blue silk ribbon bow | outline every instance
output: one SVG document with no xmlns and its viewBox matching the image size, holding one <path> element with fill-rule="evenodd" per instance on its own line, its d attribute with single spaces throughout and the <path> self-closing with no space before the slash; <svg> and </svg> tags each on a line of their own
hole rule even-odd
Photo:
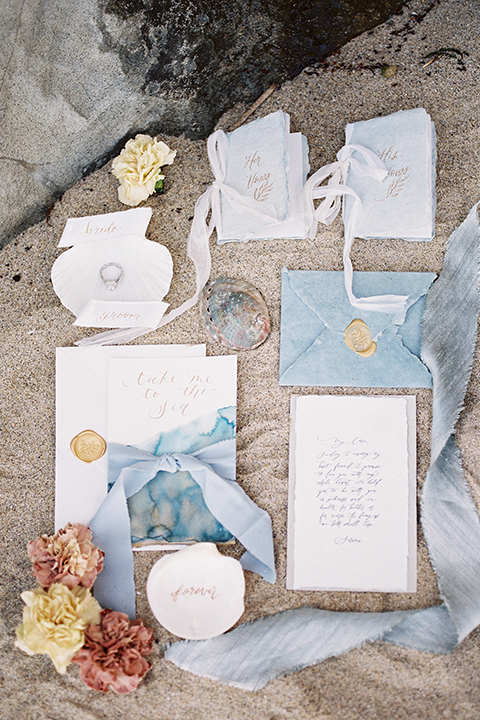
<svg viewBox="0 0 480 720">
<path fill-rule="evenodd" d="M 103 570 L 95 581 L 95 596 L 102 607 L 125 612 L 130 618 L 135 618 L 135 594 L 133 556 L 131 542 L 130 518 L 128 512 L 127 499 L 134 495 L 160 471 L 172 473 L 179 471 L 187 471 L 201 488 L 206 505 L 219 522 L 243 544 L 246 550 L 240 561 L 243 568 L 259 573 L 267 582 L 275 583 L 275 571 L 271 520 L 269 515 L 255 504 L 235 481 L 235 440 L 224 440 L 190 454 L 168 453 L 158 456 L 136 448 L 113 443 L 109 444 L 109 466 L 118 478 L 89 525 L 93 533 L 93 540 L 106 554 Z"/>
</svg>

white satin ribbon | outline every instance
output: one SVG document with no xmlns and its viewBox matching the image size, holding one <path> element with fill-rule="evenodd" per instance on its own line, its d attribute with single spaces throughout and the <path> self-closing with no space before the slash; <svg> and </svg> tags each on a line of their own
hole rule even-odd
<svg viewBox="0 0 480 720">
<path fill-rule="evenodd" d="M 361 205 L 361 201 L 357 193 L 345 184 L 348 168 L 353 167 L 359 174 L 381 181 L 386 177 L 387 171 L 383 162 L 371 151 L 362 145 L 350 144 L 344 146 L 337 154 L 337 161 L 321 168 L 308 179 L 304 187 L 304 200 L 306 216 L 310 219 L 306 237 L 314 240 L 318 222 L 329 226 L 340 212 L 342 196 L 349 195 L 353 197 L 354 201 L 348 222 L 345 226 L 345 237 L 343 255 L 345 286 L 350 303 L 361 310 L 391 313 L 399 313 L 405 311 L 408 296 L 387 295 L 358 298 L 353 294 L 353 269 L 350 257 L 350 253 L 355 237 L 355 227 Z M 313 200 L 325 198 L 315 210 Z M 356 150 L 362 157 L 363 163 L 352 156 Z M 320 184 L 329 177 L 327 185 Z"/>
<path fill-rule="evenodd" d="M 225 184 L 226 166 L 228 147 L 227 137 L 223 130 L 218 130 L 208 137 L 207 147 L 209 160 L 215 179 L 212 185 L 201 195 L 196 204 L 187 247 L 187 255 L 194 263 L 196 274 L 196 290 L 194 295 L 177 308 L 166 314 L 155 329 L 166 325 L 196 304 L 204 287 L 210 276 L 211 268 L 211 260 L 209 248 L 209 239 L 215 227 L 220 227 L 221 219 L 221 208 L 220 193 L 222 192 L 234 211 L 238 213 L 248 212 L 271 224 L 277 220 L 277 212 L 272 205 L 257 201 L 241 194 L 233 188 Z M 78 341 L 74 344 L 82 346 L 123 344 L 152 331 L 152 328 L 125 328 L 107 331 Z M 206 221 L 211 210 L 210 222 Z"/>
</svg>

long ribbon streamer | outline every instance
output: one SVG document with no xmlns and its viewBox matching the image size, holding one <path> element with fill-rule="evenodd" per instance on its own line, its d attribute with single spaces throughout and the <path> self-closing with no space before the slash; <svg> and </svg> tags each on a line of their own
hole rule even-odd
<svg viewBox="0 0 480 720">
<path fill-rule="evenodd" d="M 345 286 L 348 297 L 353 306 L 366 311 L 374 311 L 392 313 L 402 312 L 405 308 L 408 296 L 386 295 L 357 298 L 353 292 L 353 269 L 350 257 L 350 253 L 355 237 L 355 227 L 361 205 L 361 201 L 356 192 L 345 184 L 347 173 L 349 166 L 354 167 L 360 175 L 381 181 L 388 175 L 384 163 L 371 151 L 362 145 L 350 144 L 344 146 L 337 154 L 337 161 L 321 168 L 308 179 L 304 187 L 304 200 L 306 215 L 310 223 L 306 236 L 314 240 L 318 222 L 329 226 L 341 210 L 341 197 L 348 195 L 354 198 L 352 209 L 344 230 L 345 236 L 343 255 Z M 325 198 L 315 210 L 313 200 Z M 362 163 L 353 156 L 354 151 L 359 153 L 363 161 Z M 329 177 L 328 185 L 320 185 Z"/>
<path fill-rule="evenodd" d="M 178 642 L 169 646 L 165 656 L 184 670 L 250 690 L 256 690 L 273 678 L 311 665 L 370 641 L 379 639 L 402 646 L 435 653 L 450 653 L 480 622 L 480 521 L 463 474 L 460 455 L 455 442 L 454 428 L 462 408 L 474 354 L 479 308 L 480 229 L 476 204 L 462 224 L 450 237 L 442 272 L 428 293 L 423 323 L 422 356 L 433 375 L 433 408 L 431 462 L 422 493 L 422 522 L 432 563 L 436 572 L 443 604 L 423 610 L 379 613 L 355 613 L 333 612 L 310 608 L 287 611 L 244 625 L 225 635 L 205 641 Z"/>
</svg>

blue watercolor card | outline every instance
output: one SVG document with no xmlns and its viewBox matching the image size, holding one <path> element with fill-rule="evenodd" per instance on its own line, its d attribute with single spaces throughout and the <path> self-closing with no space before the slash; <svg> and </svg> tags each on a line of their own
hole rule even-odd
<svg viewBox="0 0 480 720">
<path fill-rule="evenodd" d="M 430 240 L 434 237 L 435 215 L 435 166 L 436 152 L 434 123 L 422 107 L 368 120 L 346 125 L 346 144 L 357 144 L 365 147 L 377 154 L 384 163 L 388 172 L 387 177 L 381 182 L 362 175 L 358 168 L 350 166 L 346 178 L 346 185 L 355 191 L 361 200 L 361 208 L 355 224 L 354 235 L 361 238 L 398 238 L 408 240 Z M 343 211 L 344 223 L 348 222 L 353 206 L 353 198 L 345 195 Z M 354 152 L 353 157 L 361 160 L 360 153 Z"/>
<path fill-rule="evenodd" d="M 147 456 L 152 460 L 167 455 L 183 454 L 210 463 L 219 475 L 233 481 L 235 475 L 236 385 L 236 356 L 167 359 L 135 358 L 111 359 L 109 366 L 108 395 L 108 455 L 109 483 L 113 484 L 118 478 L 122 469 Z M 186 471 L 169 472 L 162 470 L 157 472 L 147 484 L 127 500 L 131 524 L 132 544 L 143 549 L 151 545 L 193 542 L 234 542 L 234 537 L 212 514 L 206 505 L 201 488 Z"/>
<path fill-rule="evenodd" d="M 275 213 L 276 219 L 261 218 L 246 208 L 241 211 L 231 205 L 225 193 L 221 191 L 221 223 L 217 230 L 218 243 L 256 239 L 303 237 L 305 232 L 301 198 L 302 189 L 309 169 L 307 140 L 299 133 L 290 133 L 290 120 L 286 113 L 279 111 L 256 120 L 226 135 L 227 147 L 225 162 L 225 183 L 242 195 L 257 201 L 257 210 L 267 208 Z"/>
<path fill-rule="evenodd" d="M 353 272 L 353 289 L 357 296 L 395 294 L 408 296 L 405 311 L 393 314 L 359 310 L 350 304 L 345 288 L 343 272 L 334 271 L 293 271 L 283 268 L 282 275 L 280 369 L 280 385 L 368 387 L 432 387 L 431 374 L 420 358 L 421 344 L 421 324 L 426 294 L 436 276 L 432 273 L 415 273 Z"/>
</svg>

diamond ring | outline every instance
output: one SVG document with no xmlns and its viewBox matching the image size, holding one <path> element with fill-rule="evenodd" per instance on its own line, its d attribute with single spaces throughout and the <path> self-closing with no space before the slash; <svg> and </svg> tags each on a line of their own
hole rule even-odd
<svg viewBox="0 0 480 720">
<path fill-rule="evenodd" d="M 107 290 L 115 290 L 117 286 L 124 274 L 123 269 L 121 265 L 117 263 L 111 262 L 103 265 L 99 273 L 102 280 L 105 283 Z"/>
</svg>

